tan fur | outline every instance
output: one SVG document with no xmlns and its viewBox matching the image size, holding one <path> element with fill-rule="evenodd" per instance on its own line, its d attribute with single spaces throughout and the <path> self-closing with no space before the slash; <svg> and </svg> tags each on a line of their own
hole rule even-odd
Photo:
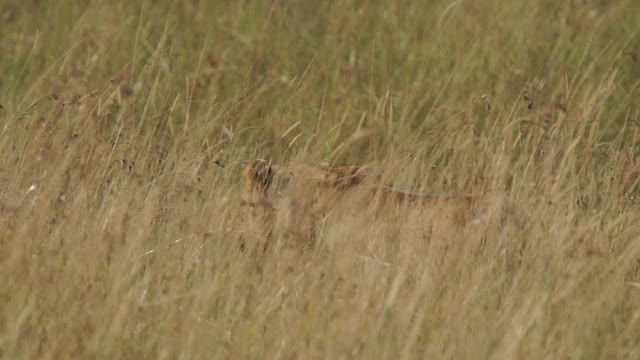
<svg viewBox="0 0 640 360">
<path fill-rule="evenodd" d="M 383 202 L 392 201 L 398 203 L 421 204 L 450 203 L 454 202 L 471 206 L 476 202 L 477 198 L 469 195 L 437 195 L 407 191 L 395 188 L 381 183 L 381 176 L 372 174 L 363 167 L 351 164 L 337 165 L 330 165 L 324 164 L 318 167 L 305 165 L 291 165 L 287 168 L 269 164 L 266 160 L 259 159 L 251 162 L 246 166 L 243 173 L 248 194 L 253 198 L 260 197 L 259 201 L 267 200 L 275 195 L 281 195 L 289 190 L 289 184 L 294 179 L 304 182 L 305 189 L 309 191 L 320 189 L 327 189 L 342 192 L 352 191 L 359 188 L 363 189 L 372 194 L 378 194 Z"/>
<path fill-rule="evenodd" d="M 250 162 L 243 171 L 246 188 L 243 203 L 261 214 L 262 223 L 267 226 L 269 235 L 276 234 L 279 239 L 290 240 L 299 245 L 303 243 L 311 245 L 315 239 L 317 225 L 325 215 L 338 208 L 342 209 L 345 216 L 373 208 L 378 212 L 392 204 L 420 209 L 430 216 L 444 219 L 453 226 L 463 226 L 475 218 L 474 209 L 481 198 L 465 195 L 437 195 L 411 192 L 397 189 L 382 183 L 381 176 L 361 166 L 350 164 L 338 165 L 324 164 L 320 166 L 311 166 L 303 164 L 293 164 L 286 166 L 277 166 L 261 159 Z"/>
</svg>

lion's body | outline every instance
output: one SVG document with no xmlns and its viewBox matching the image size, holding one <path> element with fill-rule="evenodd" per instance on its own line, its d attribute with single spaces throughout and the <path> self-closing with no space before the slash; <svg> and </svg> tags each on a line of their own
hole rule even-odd
<svg viewBox="0 0 640 360">
<path fill-rule="evenodd" d="M 274 237 L 296 244 L 312 244 L 315 239 L 319 224 L 332 214 L 338 218 L 360 216 L 368 214 L 375 220 L 380 219 L 378 215 L 401 211 L 417 212 L 419 219 L 428 219 L 429 224 L 435 224 L 439 227 L 454 228 L 462 228 L 478 217 L 477 208 L 484 198 L 465 195 L 437 195 L 418 193 L 400 190 L 383 184 L 381 176 L 357 165 L 319 166 L 312 166 L 304 164 L 292 164 L 285 166 L 273 165 L 264 160 L 254 160 L 248 164 L 244 170 L 244 179 L 246 183 L 246 191 L 243 197 L 243 203 L 251 208 L 254 220 L 259 219 L 260 223 L 267 227 L 269 237 Z"/>
</svg>

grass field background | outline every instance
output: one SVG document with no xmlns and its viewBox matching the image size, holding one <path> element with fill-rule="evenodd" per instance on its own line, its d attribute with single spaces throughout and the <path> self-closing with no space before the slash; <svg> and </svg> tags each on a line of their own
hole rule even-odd
<svg viewBox="0 0 640 360">
<path fill-rule="evenodd" d="M 640 3 L 634 0 L 320 1 L 30 1 L 0 1 L 0 317 L 0 359 L 126 358 L 191 359 L 236 358 L 625 359 L 640 359 L 640 102 Z M 437 232 L 430 230 L 437 217 L 427 219 L 404 208 L 373 215 L 365 209 L 351 217 L 326 217 L 311 249 L 257 251 L 268 237 L 240 205 L 242 165 L 257 157 L 280 163 L 318 164 L 323 160 L 368 164 L 382 170 L 395 186 L 436 194 L 490 194 L 483 222 Z M 503 227 L 504 207 L 490 205 L 500 199 L 515 205 L 524 215 L 524 221 Z"/>
</svg>

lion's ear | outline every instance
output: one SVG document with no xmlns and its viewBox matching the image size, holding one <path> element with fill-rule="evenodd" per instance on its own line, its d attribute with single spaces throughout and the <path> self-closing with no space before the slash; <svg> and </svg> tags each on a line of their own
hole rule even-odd
<svg viewBox="0 0 640 360">
<path fill-rule="evenodd" d="M 333 163 L 330 160 L 326 159 L 320 163 L 320 167 L 323 169 L 329 169 L 333 167 Z"/>
<path fill-rule="evenodd" d="M 257 159 L 249 163 L 245 168 L 244 172 L 244 176 L 249 188 L 253 190 L 254 189 L 261 191 L 266 191 L 272 183 L 274 175 L 274 170 L 270 164 L 265 160 L 261 159 Z"/>
</svg>

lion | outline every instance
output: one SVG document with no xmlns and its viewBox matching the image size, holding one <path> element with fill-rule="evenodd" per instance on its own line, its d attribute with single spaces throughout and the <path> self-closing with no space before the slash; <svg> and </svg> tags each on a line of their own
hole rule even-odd
<svg viewBox="0 0 640 360">
<path fill-rule="evenodd" d="M 317 166 L 303 164 L 275 165 L 263 159 L 257 159 L 248 163 L 244 169 L 245 193 L 241 201 L 243 205 L 248 206 L 254 219 L 261 219 L 262 226 L 266 226 L 267 237 L 298 245 L 313 246 L 316 239 L 316 232 L 319 223 L 331 213 L 342 214 L 335 217 L 350 216 L 372 210 L 374 215 L 383 213 L 391 208 L 417 210 L 427 217 L 436 219 L 440 224 L 446 223 L 449 228 L 461 228 L 478 220 L 478 207 L 486 197 L 463 194 L 447 195 L 439 195 L 420 193 L 398 189 L 389 184 L 385 184 L 383 173 L 372 171 L 369 167 L 352 164 L 332 164 L 326 161 Z"/>
<path fill-rule="evenodd" d="M 381 174 L 374 174 L 364 166 L 352 164 L 343 164 L 335 165 L 325 161 L 320 166 L 294 165 L 287 167 L 274 165 L 263 159 L 257 159 L 248 163 L 243 172 L 245 183 L 246 196 L 243 202 L 247 205 L 253 206 L 262 205 L 273 201 L 275 196 L 282 196 L 289 191 L 289 186 L 292 180 L 296 179 L 304 181 L 305 189 L 311 191 L 315 189 L 331 190 L 335 193 L 346 193 L 358 188 L 365 189 L 372 195 L 378 196 L 384 203 L 392 201 L 398 204 L 409 204 L 420 205 L 439 203 L 451 203 L 455 202 L 471 206 L 480 198 L 465 194 L 451 195 L 437 195 L 401 190 L 387 184 L 383 184 Z"/>
</svg>

